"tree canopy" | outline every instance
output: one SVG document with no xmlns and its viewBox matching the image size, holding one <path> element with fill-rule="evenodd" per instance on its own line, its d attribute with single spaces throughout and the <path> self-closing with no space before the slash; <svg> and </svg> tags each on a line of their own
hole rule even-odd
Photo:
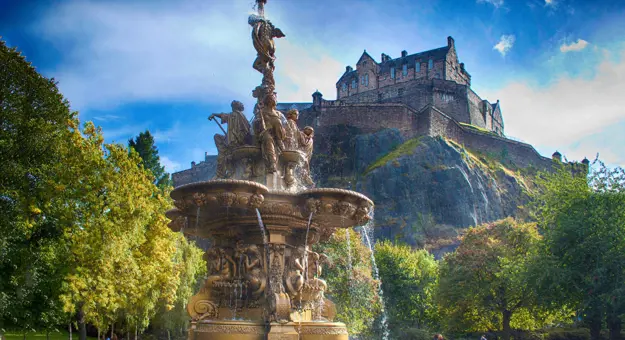
<svg viewBox="0 0 625 340">
<path fill-rule="evenodd" d="M 160 158 L 158 154 L 158 149 L 155 144 L 154 138 L 148 130 L 141 133 L 133 139 L 128 140 L 128 147 L 130 148 L 138 153 L 142 161 L 143 166 L 151 172 L 155 179 L 155 183 L 160 187 L 170 186 L 171 184 L 170 174 L 165 171 L 164 167 L 160 163 Z"/>
<path fill-rule="evenodd" d="M 589 177 L 573 175 L 564 168 L 554 173 L 544 174 L 537 180 L 542 189 L 535 197 L 535 217 L 545 237 L 537 266 L 543 269 L 536 274 L 540 292 L 544 298 L 542 302 L 548 304 L 569 304 L 577 310 L 583 321 L 590 329 L 592 338 L 597 340 L 604 321 L 610 330 L 610 338 L 618 338 L 620 334 L 622 319 L 625 314 L 625 274 L 625 172 L 620 168 L 609 169 L 600 163 L 591 173 Z"/>
</svg>

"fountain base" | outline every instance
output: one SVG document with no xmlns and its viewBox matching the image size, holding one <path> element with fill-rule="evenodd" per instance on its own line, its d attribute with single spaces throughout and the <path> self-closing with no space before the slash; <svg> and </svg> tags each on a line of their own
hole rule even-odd
<svg viewBox="0 0 625 340">
<path fill-rule="evenodd" d="M 203 320 L 192 322 L 189 332 L 188 340 L 302 340 L 348 340 L 348 333 L 346 329 L 345 324 L 336 322 L 298 322 L 276 323 L 272 322 L 268 327 L 262 323 L 246 321 L 231 320 Z"/>
</svg>

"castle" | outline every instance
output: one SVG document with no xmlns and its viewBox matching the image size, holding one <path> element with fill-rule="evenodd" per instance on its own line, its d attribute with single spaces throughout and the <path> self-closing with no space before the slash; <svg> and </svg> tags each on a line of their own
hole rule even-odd
<svg viewBox="0 0 625 340">
<path fill-rule="evenodd" d="M 479 97 L 471 88 L 471 76 L 467 71 L 464 64 L 459 62 L 453 37 L 448 37 L 446 46 L 410 55 L 403 50 L 400 57 L 393 59 L 383 52 L 379 63 L 364 50 L 355 69 L 348 65 L 336 84 L 336 100 L 326 100 L 318 90 L 312 94 L 312 102 L 300 103 L 279 103 L 276 108 L 284 113 L 290 109 L 296 109 L 300 112 L 299 127 L 308 126 L 315 128 L 315 154 L 328 153 L 331 146 L 324 142 L 324 136 L 329 135 L 329 130 L 346 125 L 361 134 L 373 133 L 386 129 L 397 129 L 406 139 L 421 136 L 442 136 L 467 147 L 488 154 L 505 154 L 508 162 L 520 167 L 532 166 L 541 169 L 550 169 L 554 161 L 561 161 L 561 156 L 557 151 L 551 158 L 543 157 L 529 144 L 507 138 L 504 133 L 504 124 L 499 100 L 493 103 Z M 213 156 L 206 155 L 205 160 L 197 165 L 193 161 L 191 169 L 172 174 L 176 185 L 212 178 L 215 167 Z M 588 160 L 581 162 L 587 167 Z"/>
</svg>

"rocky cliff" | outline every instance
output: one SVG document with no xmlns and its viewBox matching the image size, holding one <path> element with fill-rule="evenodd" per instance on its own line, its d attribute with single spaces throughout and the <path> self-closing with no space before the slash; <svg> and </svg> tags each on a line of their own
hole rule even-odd
<svg viewBox="0 0 625 340">
<path fill-rule="evenodd" d="M 425 246 L 438 256 L 447 251 L 453 250 L 458 243 L 458 235 L 464 228 L 510 216 L 517 216 L 524 213 L 523 207 L 529 199 L 528 193 L 531 189 L 531 169 L 518 167 L 504 154 L 486 154 L 477 150 L 470 150 L 444 137 L 429 137 L 407 138 L 397 129 L 386 129 L 373 133 L 366 133 L 352 126 L 338 125 L 322 129 L 315 139 L 315 149 L 311 165 L 314 179 L 319 187 L 351 188 L 369 196 L 375 203 L 376 238 L 399 239 L 415 246 Z M 174 175 L 175 186 L 196 181 L 208 180 L 214 177 L 215 156 L 207 156 L 205 160 L 189 169 Z"/>
<path fill-rule="evenodd" d="M 312 165 L 315 170 L 314 177 L 320 187 L 335 187 L 352 188 L 367 195 L 376 203 L 375 216 L 377 238 L 401 239 L 415 246 L 426 246 L 436 254 L 453 249 L 456 244 L 459 231 L 467 227 L 509 216 L 516 216 L 523 213 L 523 206 L 529 199 L 528 193 L 531 186 L 527 169 L 514 170 L 509 161 L 500 158 L 506 155 L 485 155 L 476 150 L 468 150 L 452 141 L 439 137 L 404 138 L 397 129 L 387 129 L 371 134 L 361 134 L 358 130 L 348 126 L 335 126 L 317 140 Z"/>
</svg>

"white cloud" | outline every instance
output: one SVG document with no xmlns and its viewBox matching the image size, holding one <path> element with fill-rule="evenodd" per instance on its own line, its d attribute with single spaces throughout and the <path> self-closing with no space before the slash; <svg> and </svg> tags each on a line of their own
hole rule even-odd
<svg viewBox="0 0 625 340">
<path fill-rule="evenodd" d="M 121 117 L 117 115 L 109 114 L 103 114 L 105 115 L 95 116 L 92 118 L 97 121 L 101 121 L 105 122 L 119 120 Z"/>
<path fill-rule="evenodd" d="M 589 78 L 574 78 L 567 76 L 560 78 L 547 88 L 536 88 L 525 82 L 512 83 L 497 91 L 483 91 L 486 98 L 501 99 L 506 134 L 520 138 L 535 146 L 548 156 L 557 149 L 571 159 L 592 158 L 599 151 L 601 158 L 610 163 L 625 163 L 625 157 L 616 155 L 622 154 L 622 145 L 613 137 L 599 139 L 604 134 L 610 135 L 607 131 L 618 124 L 625 127 L 625 98 L 622 94 L 622 90 L 625 86 L 625 49 L 618 60 L 608 55 L 603 55 L 603 59 L 596 67 L 595 77 Z"/>
<path fill-rule="evenodd" d="M 181 164 L 170 159 L 169 157 L 165 156 L 161 156 L 160 158 L 160 162 L 163 167 L 164 165 L 165 171 L 166 171 L 171 174 L 172 173 L 181 170 Z"/>
<path fill-rule="evenodd" d="M 504 5 L 504 0 L 477 0 L 477 3 L 488 3 L 498 8 Z"/>
<path fill-rule="evenodd" d="M 70 99 L 73 109 L 111 109 L 126 103 L 145 101 L 158 102 L 184 101 L 227 102 L 237 98 L 247 104 L 252 102 L 251 91 L 260 82 L 262 75 L 251 68 L 256 53 L 252 45 L 247 17 L 251 10 L 250 1 L 187 1 L 182 3 L 156 2 L 131 3 L 125 2 L 104 3 L 75 0 L 54 7 L 37 23 L 36 31 L 64 51 L 64 59 L 52 72 L 65 96 Z M 341 64 L 330 57 L 328 51 L 321 47 L 319 42 L 301 41 L 299 45 L 287 39 L 292 32 L 286 30 L 287 38 L 277 39 L 276 79 L 278 83 L 277 89 L 281 101 L 302 100 L 312 101 L 311 95 L 318 86 L 322 93 L 334 94 L 336 78 L 341 74 Z M 280 6 L 273 6 L 270 15 L 281 18 Z M 275 23 L 280 28 L 280 20 Z"/>
<path fill-rule="evenodd" d="M 556 5 L 556 1 L 554 0 L 545 0 L 545 5 L 548 6 L 554 6 Z"/>
<path fill-rule="evenodd" d="M 512 48 L 515 42 L 515 36 L 513 35 L 502 35 L 499 42 L 492 48 L 500 52 L 502 56 L 505 56 Z"/>
<path fill-rule="evenodd" d="M 560 50 L 560 51 L 564 53 L 574 51 L 580 51 L 584 49 L 588 46 L 588 42 L 582 39 L 578 39 L 575 43 L 567 44 L 565 43 L 561 45 Z"/>
</svg>

